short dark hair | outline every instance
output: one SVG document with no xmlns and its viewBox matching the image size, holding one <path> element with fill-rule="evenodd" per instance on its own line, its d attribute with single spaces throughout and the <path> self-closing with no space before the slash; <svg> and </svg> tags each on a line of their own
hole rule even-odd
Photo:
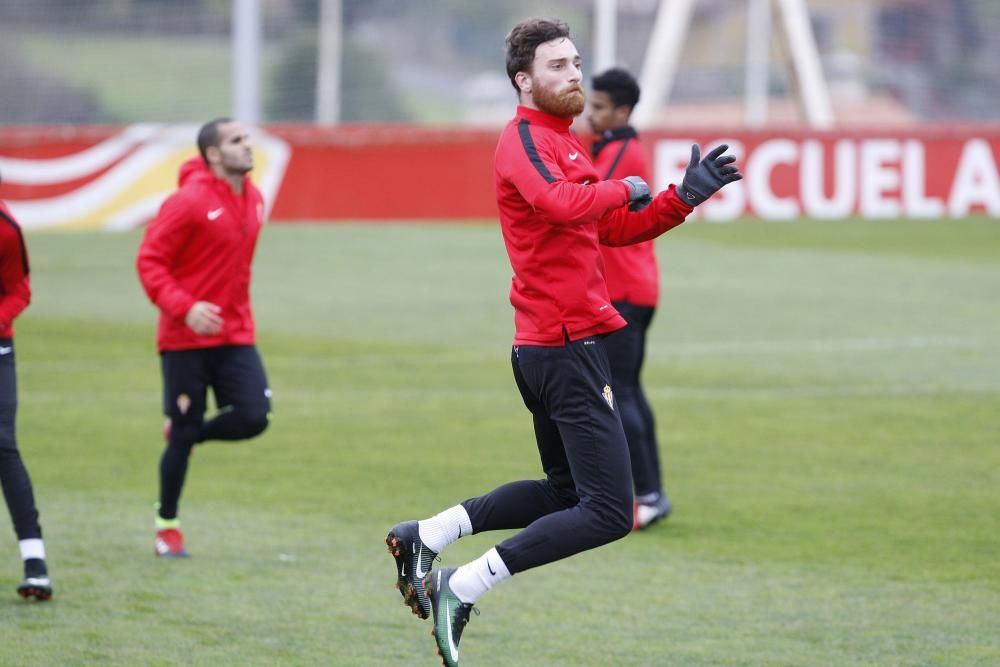
<svg viewBox="0 0 1000 667">
<path fill-rule="evenodd" d="M 592 91 L 601 91 L 607 93 L 613 103 L 617 107 L 626 105 L 634 109 L 640 98 L 640 88 L 635 78 L 627 70 L 620 68 L 612 68 L 593 77 L 592 84 Z"/>
<path fill-rule="evenodd" d="M 219 147 L 219 125 L 234 121 L 228 117 L 219 117 L 208 122 L 203 125 L 198 132 L 197 141 L 198 148 L 202 158 L 207 164 L 207 147 Z"/>
<path fill-rule="evenodd" d="M 537 18 L 533 18 L 517 23 L 506 37 L 506 69 L 514 89 L 520 91 L 515 79 L 518 72 L 529 70 L 534 60 L 537 47 L 542 44 L 560 38 L 570 38 L 570 27 L 562 21 L 557 19 L 550 20 Z"/>
</svg>

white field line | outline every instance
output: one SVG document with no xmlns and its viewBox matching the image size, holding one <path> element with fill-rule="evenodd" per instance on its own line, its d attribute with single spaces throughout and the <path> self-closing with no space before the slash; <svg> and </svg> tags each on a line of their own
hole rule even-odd
<svg viewBox="0 0 1000 667">
<path fill-rule="evenodd" d="M 895 397 L 932 396 L 946 394 L 1000 394 L 1000 379 L 996 381 L 971 382 L 965 381 L 930 383 L 925 382 L 903 383 L 885 383 L 858 385 L 842 384 L 778 387 L 717 387 L 694 388 L 690 387 L 646 386 L 644 390 L 650 399 L 659 401 L 680 400 L 745 400 L 768 401 L 809 398 L 858 398 L 873 397 L 878 398 Z"/>
<path fill-rule="evenodd" d="M 816 398 L 895 398 L 904 397 L 967 394 L 1000 394 L 1000 379 L 994 381 L 916 382 L 864 384 L 835 384 L 777 387 L 682 387 L 646 384 L 645 392 L 651 400 L 664 402 L 674 400 L 738 400 L 771 401 Z M 280 394 L 283 399 L 289 401 L 299 398 L 321 401 L 338 402 L 348 395 L 355 398 L 369 395 L 376 401 L 394 400 L 445 399 L 460 402 L 505 401 L 517 395 L 513 387 L 492 386 L 483 388 L 410 386 L 367 388 L 355 384 L 339 386 L 336 380 L 326 390 L 284 388 Z M 84 400 L 74 399 L 79 403 L 130 405 L 154 404 L 160 395 L 159 390 L 126 391 L 115 390 L 95 392 Z M 57 404 L 67 402 L 67 390 L 22 391 L 22 401 Z"/>
<path fill-rule="evenodd" d="M 938 349 L 984 349 L 1000 346 L 1000 336 L 911 335 L 899 337 L 874 337 L 807 339 L 694 342 L 646 342 L 655 354 L 670 357 L 695 357 L 767 354 L 772 355 L 848 352 L 875 352 Z"/>
<path fill-rule="evenodd" d="M 653 341 L 647 341 L 647 355 L 666 357 L 696 357 L 768 354 L 775 355 L 788 354 L 917 350 L 934 349 L 988 349 L 1000 346 L 1000 336 L 946 336 L 922 336 L 861 338 L 696 342 L 692 343 Z M 282 364 L 285 369 L 351 369 L 387 367 L 397 368 L 404 353 L 394 352 L 384 357 L 342 356 L 336 355 L 287 360 Z M 41 359 L 19 360 L 18 365 L 26 372 L 30 369 L 44 370 L 89 371 L 96 367 L 107 368 L 110 361 L 65 360 L 51 361 Z M 448 357 L 435 359 L 434 366 L 463 366 L 486 361 L 500 363 L 507 367 L 506 357 L 500 358 L 490 345 L 488 352 L 473 350 L 454 352 Z M 130 357 L 115 366 L 131 366 L 134 362 Z"/>
<path fill-rule="evenodd" d="M 941 377 L 938 381 L 842 383 L 782 386 L 682 387 L 646 383 L 645 388 L 649 397 L 660 400 L 695 399 L 714 399 L 782 400 L 800 398 L 923 396 L 941 394 L 979 394 L 1000 393 L 1000 374 L 995 378 L 972 381 L 966 379 Z M 913 336 L 830 339 L 816 339 L 654 344 L 667 357 L 700 357 L 769 354 L 793 354 L 896 351 L 938 349 L 987 349 L 1000 347 L 1000 336 L 966 336 L 917 335 Z M 498 386 L 478 388 L 430 387 L 366 388 L 347 381 L 339 376 L 331 378 L 330 387 L 325 390 L 308 392 L 311 397 L 335 399 L 349 393 L 357 395 L 371 392 L 379 397 L 392 396 L 400 398 L 426 396 L 460 399 L 507 394 L 507 389 Z M 399 364 L 398 354 L 390 359 L 378 359 L 376 363 L 365 363 L 356 357 L 309 358 L 307 366 L 312 369 L 324 368 L 345 371 Z M 57 369 L 66 372 L 91 371 L 95 364 L 84 360 L 58 361 L 33 360 L 21 363 L 23 373 L 45 369 Z M 471 353 L 436 360 L 434 364 L 460 367 L 483 360 L 481 355 Z M 128 396 L 113 390 L 107 393 L 104 400 L 132 403 L 148 400 L 144 392 L 131 392 Z M 65 401 L 65 393 L 57 391 L 30 392 L 32 401 L 51 402 Z M 293 387 L 284 392 L 288 397 L 297 393 Z M 106 370 L 108 361 L 102 360 L 99 365 Z M 291 363 L 286 368 L 301 368 L 299 364 Z"/>
</svg>

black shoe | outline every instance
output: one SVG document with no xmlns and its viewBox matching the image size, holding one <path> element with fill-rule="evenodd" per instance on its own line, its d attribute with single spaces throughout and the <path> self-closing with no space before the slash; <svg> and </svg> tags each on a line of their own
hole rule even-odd
<svg viewBox="0 0 1000 667">
<path fill-rule="evenodd" d="M 17 588 L 17 593 L 23 598 L 27 599 L 32 597 L 39 601 L 44 601 L 48 600 L 52 597 L 53 591 L 50 579 L 46 574 L 39 576 L 26 576 Z"/>
<path fill-rule="evenodd" d="M 397 586 L 404 601 L 419 618 L 424 619 L 429 618 L 431 611 L 431 604 L 426 593 L 423 580 L 430 572 L 437 553 L 427 548 L 420 540 L 417 521 L 407 521 L 396 525 L 389 532 L 385 540 L 389 552 L 395 559 L 398 577 Z"/>
<path fill-rule="evenodd" d="M 459 643 L 464 629 L 474 608 L 472 603 L 463 603 L 452 591 L 449 585 L 450 578 L 455 572 L 455 568 L 442 568 L 427 577 L 424 582 L 430 601 L 434 618 L 434 628 L 432 633 L 436 640 L 439 654 L 445 667 L 458 667 L 459 653 Z"/>
</svg>

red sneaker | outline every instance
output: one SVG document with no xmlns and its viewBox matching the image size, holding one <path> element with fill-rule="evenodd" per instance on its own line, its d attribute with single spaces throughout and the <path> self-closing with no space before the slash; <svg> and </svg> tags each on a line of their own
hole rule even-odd
<svg viewBox="0 0 1000 667">
<path fill-rule="evenodd" d="M 180 530 L 171 527 L 170 529 L 158 530 L 156 536 L 154 543 L 154 552 L 158 557 L 175 558 L 187 558 L 189 554 L 184 545 L 183 535 Z"/>
<path fill-rule="evenodd" d="M 672 506 L 666 495 L 661 494 L 650 503 L 645 503 L 636 501 L 633 506 L 633 531 L 638 530 L 642 530 L 651 526 L 659 521 L 668 517 L 672 510 Z"/>
</svg>

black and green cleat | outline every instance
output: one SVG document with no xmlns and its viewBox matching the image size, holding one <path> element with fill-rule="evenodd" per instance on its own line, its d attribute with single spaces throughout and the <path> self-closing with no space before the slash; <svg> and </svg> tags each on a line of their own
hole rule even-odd
<svg viewBox="0 0 1000 667">
<path fill-rule="evenodd" d="M 431 605 L 424 588 L 424 579 L 431 571 L 433 560 L 437 557 L 437 553 L 425 547 L 419 537 L 418 522 L 414 520 L 399 523 L 390 530 L 385 540 L 389 552 L 395 559 L 397 571 L 397 587 L 406 605 L 410 607 L 413 613 L 422 619 L 429 618 L 431 611 Z"/>
<path fill-rule="evenodd" d="M 448 583 L 455 570 L 454 568 L 442 568 L 427 577 L 424 582 L 431 604 L 434 620 L 434 627 L 432 632 L 438 647 L 438 653 L 445 667 L 458 667 L 459 655 L 459 641 L 474 608 L 472 603 L 463 603 L 452 591 Z"/>
</svg>

